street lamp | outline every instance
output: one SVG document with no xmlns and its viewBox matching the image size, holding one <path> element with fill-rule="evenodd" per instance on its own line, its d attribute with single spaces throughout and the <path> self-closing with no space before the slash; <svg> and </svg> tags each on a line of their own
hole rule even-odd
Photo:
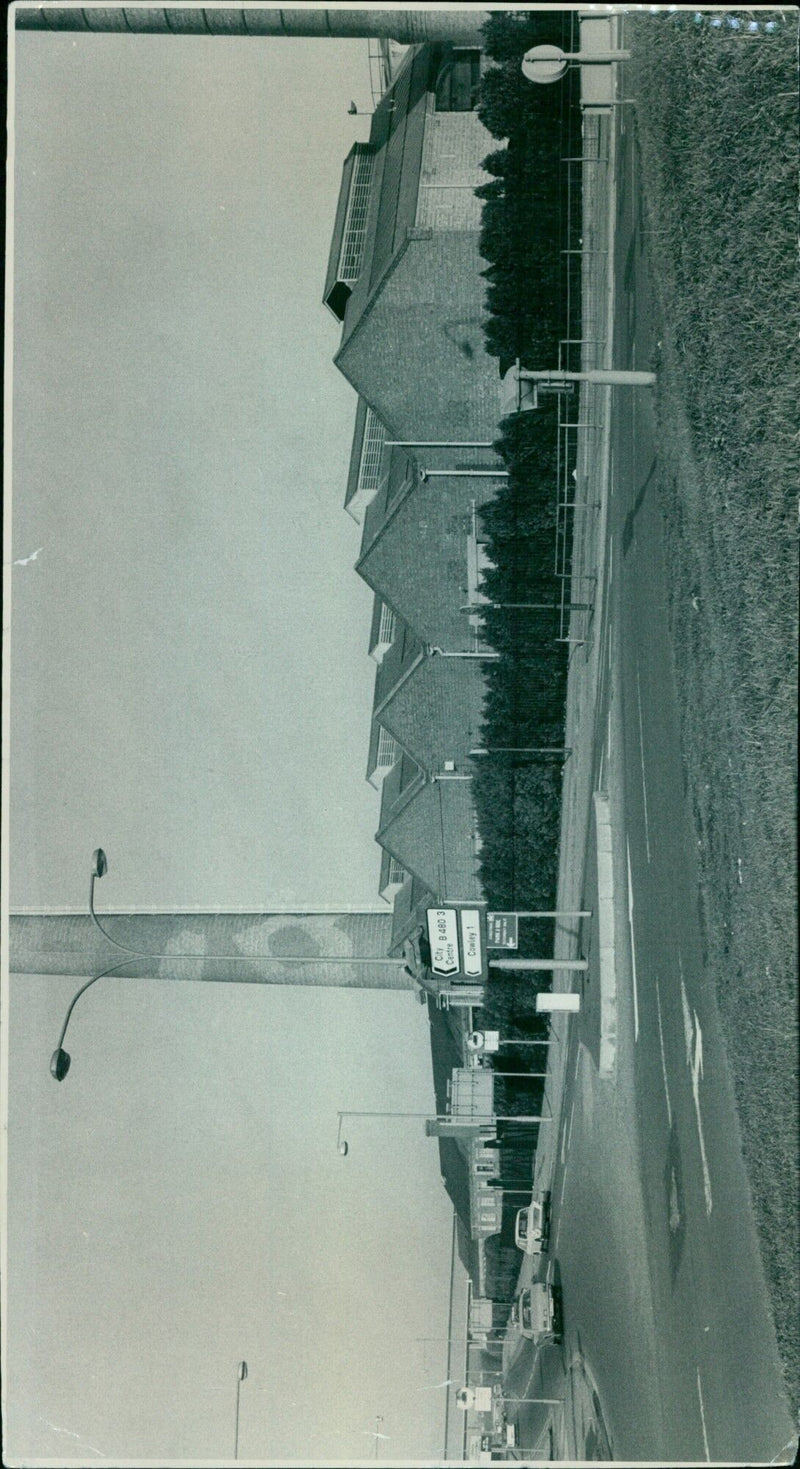
<svg viewBox="0 0 800 1469">
<path fill-rule="evenodd" d="M 236 1390 L 235 1429 L 234 1459 L 238 1459 L 239 1423 L 240 1393 L 242 1381 L 246 1379 L 248 1374 L 247 1362 L 242 1360 L 237 1365 Z"/>
<path fill-rule="evenodd" d="M 71 1062 L 71 1057 L 63 1048 L 63 1043 L 71 1015 L 77 1001 L 86 990 L 100 979 L 125 967 L 131 961 L 126 959 L 119 962 L 105 969 L 87 981 L 75 994 L 67 1010 L 57 1046 L 51 1058 L 50 1069 L 52 1076 L 58 1081 L 62 1081 L 66 1076 L 69 1070 Z"/>
<path fill-rule="evenodd" d="M 430 1119 L 431 1115 L 430 1111 L 420 1112 L 362 1111 L 338 1111 L 337 1149 L 341 1156 L 347 1156 L 349 1149 L 348 1140 L 341 1138 L 344 1117 L 414 1118 L 421 1119 Z M 445 1120 L 437 1117 L 436 1120 Z"/>
<path fill-rule="evenodd" d="M 94 889 L 96 880 L 103 877 L 108 871 L 108 860 L 103 848 L 97 848 L 93 853 L 90 877 L 89 910 L 92 921 L 104 938 L 115 948 L 133 958 L 158 959 L 219 959 L 229 961 L 252 963 L 263 963 L 264 955 L 181 953 L 156 953 L 138 950 L 120 942 L 99 922 L 94 905 Z M 131 960 L 123 960 L 104 969 L 81 986 L 74 996 L 67 1010 L 59 1041 L 51 1059 L 50 1070 L 55 1080 L 62 1081 L 69 1070 L 71 1058 L 63 1048 L 63 1042 L 72 1012 L 78 999 L 92 985 L 102 978 L 123 968 Z M 279 964 L 302 964 L 315 963 L 397 967 L 411 978 L 415 977 L 404 959 L 376 956 L 367 958 L 356 955 L 323 955 L 313 959 L 303 956 L 275 956 Z"/>
<path fill-rule="evenodd" d="M 349 1153 L 349 1142 L 341 1137 L 344 1117 L 401 1118 L 418 1118 L 433 1122 L 464 1123 L 474 1123 L 480 1126 L 489 1126 L 500 1123 L 538 1124 L 552 1119 L 550 1114 L 501 1116 L 494 1114 L 459 1119 L 458 1113 L 432 1114 L 428 1111 L 423 1112 L 367 1111 L 347 1111 L 337 1111 L 338 1124 L 336 1144 L 339 1154 L 344 1157 Z M 526 1073 L 512 1073 L 516 1076 Z"/>
</svg>

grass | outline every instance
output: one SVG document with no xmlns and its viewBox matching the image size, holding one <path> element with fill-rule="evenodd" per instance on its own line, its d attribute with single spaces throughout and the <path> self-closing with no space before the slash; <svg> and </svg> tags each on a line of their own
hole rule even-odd
<svg viewBox="0 0 800 1469">
<path fill-rule="evenodd" d="M 800 1375 L 797 1195 L 797 940 L 796 787 L 798 529 L 797 346 L 797 18 L 751 40 L 684 14 L 629 20 L 627 34 L 633 53 L 625 86 L 636 99 L 649 257 L 660 339 L 658 405 L 662 495 L 687 784 L 698 833 L 701 877 L 700 911 L 708 970 L 715 983 L 732 1071 L 744 1150 L 787 1386 L 796 1412 L 800 1403 Z"/>
</svg>

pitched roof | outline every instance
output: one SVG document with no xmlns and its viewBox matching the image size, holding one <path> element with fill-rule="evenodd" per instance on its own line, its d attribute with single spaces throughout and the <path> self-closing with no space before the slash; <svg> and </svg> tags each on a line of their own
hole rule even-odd
<svg viewBox="0 0 800 1469">
<path fill-rule="evenodd" d="M 411 663 L 381 704 L 375 706 L 374 718 L 430 774 L 442 772 L 445 761 L 454 760 L 457 769 L 464 770 L 470 750 L 479 738 L 486 685 L 481 664 L 476 660 L 451 659 L 429 654 Z"/>
<path fill-rule="evenodd" d="M 417 877 L 409 876 L 396 897 L 394 904 L 390 953 L 394 955 L 401 952 L 403 944 L 410 934 L 424 922 L 424 909 L 434 903 L 434 896 Z"/>
<path fill-rule="evenodd" d="M 470 779 L 445 779 L 415 783 L 394 806 L 381 805 L 381 826 L 375 839 L 400 862 L 407 872 L 414 874 L 441 901 L 476 901 L 483 897 L 474 845 L 474 822 Z"/>
<path fill-rule="evenodd" d="M 471 651 L 475 645 L 466 607 L 468 592 L 467 546 L 473 523 L 473 503 L 478 507 L 490 500 L 496 489 L 496 479 L 452 477 L 435 477 L 423 482 L 415 479 L 393 504 L 373 502 L 374 513 L 364 527 L 361 554 L 355 568 L 360 576 L 404 619 L 422 641 L 440 645 L 447 651 Z"/>
<path fill-rule="evenodd" d="M 439 64 L 439 47 L 424 45 L 410 50 L 391 87 L 384 95 L 372 116 L 369 145 L 374 155 L 374 166 L 361 269 L 345 309 L 342 345 L 352 336 L 371 306 L 374 295 L 406 246 L 407 230 L 415 225 L 428 96 Z"/>
</svg>

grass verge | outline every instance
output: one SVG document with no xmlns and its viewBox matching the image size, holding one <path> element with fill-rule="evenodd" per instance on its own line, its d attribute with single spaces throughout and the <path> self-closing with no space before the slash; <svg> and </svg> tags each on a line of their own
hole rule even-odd
<svg viewBox="0 0 800 1469">
<path fill-rule="evenodd" d="M 786 1379 L 795 1412 L 800 1404 L 800 1373 L 797 1193 L 797 907 L 796 816 L 798 439 L 796 433 L 797 359 L 797 15 L 759 34 L 731 31 L 683 14 L 632 19 L 627 32 L 633 55 L 625 86 L 636 99 L 649 257 L 661 336 L 658 401 L 662 496 L 687 783 L 697 828 L 701 878 L 701 914 L 707 967 L 715 983 L 733 1076 L 744 1150 Z"/>
</svg>

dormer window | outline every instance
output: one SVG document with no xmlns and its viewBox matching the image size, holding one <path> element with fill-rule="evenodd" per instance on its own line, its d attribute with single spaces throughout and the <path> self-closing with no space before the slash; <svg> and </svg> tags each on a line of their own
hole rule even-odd
<svg viewBox="0 0 800 1469">
<path fill-rule="evenodd" d="M 396 742 L 393 736 L 381 727 L 378 744 L 376 769 L 385 773 L 394 765 L 397 752 Z"/>
<path fill-rule="evenodd" d="M 343 321 L 348 300 L 362 268 L 367 232 L 367 222 L 375 154 L 369 144 L 355 144 L 344 164 L 337 217 L 328 268 L 324 297 L 325 303 L 339 321 Z"/>
<path fill-rule="evenodd" d="M 375 413 L 368 407 L 366 415 L 358 480 L 358 496 L 361 503 L 365 504 L 373 498 L 379 487 L 380 481 L 380 468 L 386 434 L 385 427 Z"/>
<path fill-rule="evenodd" d="M 371 651 L 371 655 L 377 662 L 381 662 L 394 641 L 396 629 L 396 618 L 393 610 L 384 603 L 381 607 L 377 641 Z"/>
</svg>

